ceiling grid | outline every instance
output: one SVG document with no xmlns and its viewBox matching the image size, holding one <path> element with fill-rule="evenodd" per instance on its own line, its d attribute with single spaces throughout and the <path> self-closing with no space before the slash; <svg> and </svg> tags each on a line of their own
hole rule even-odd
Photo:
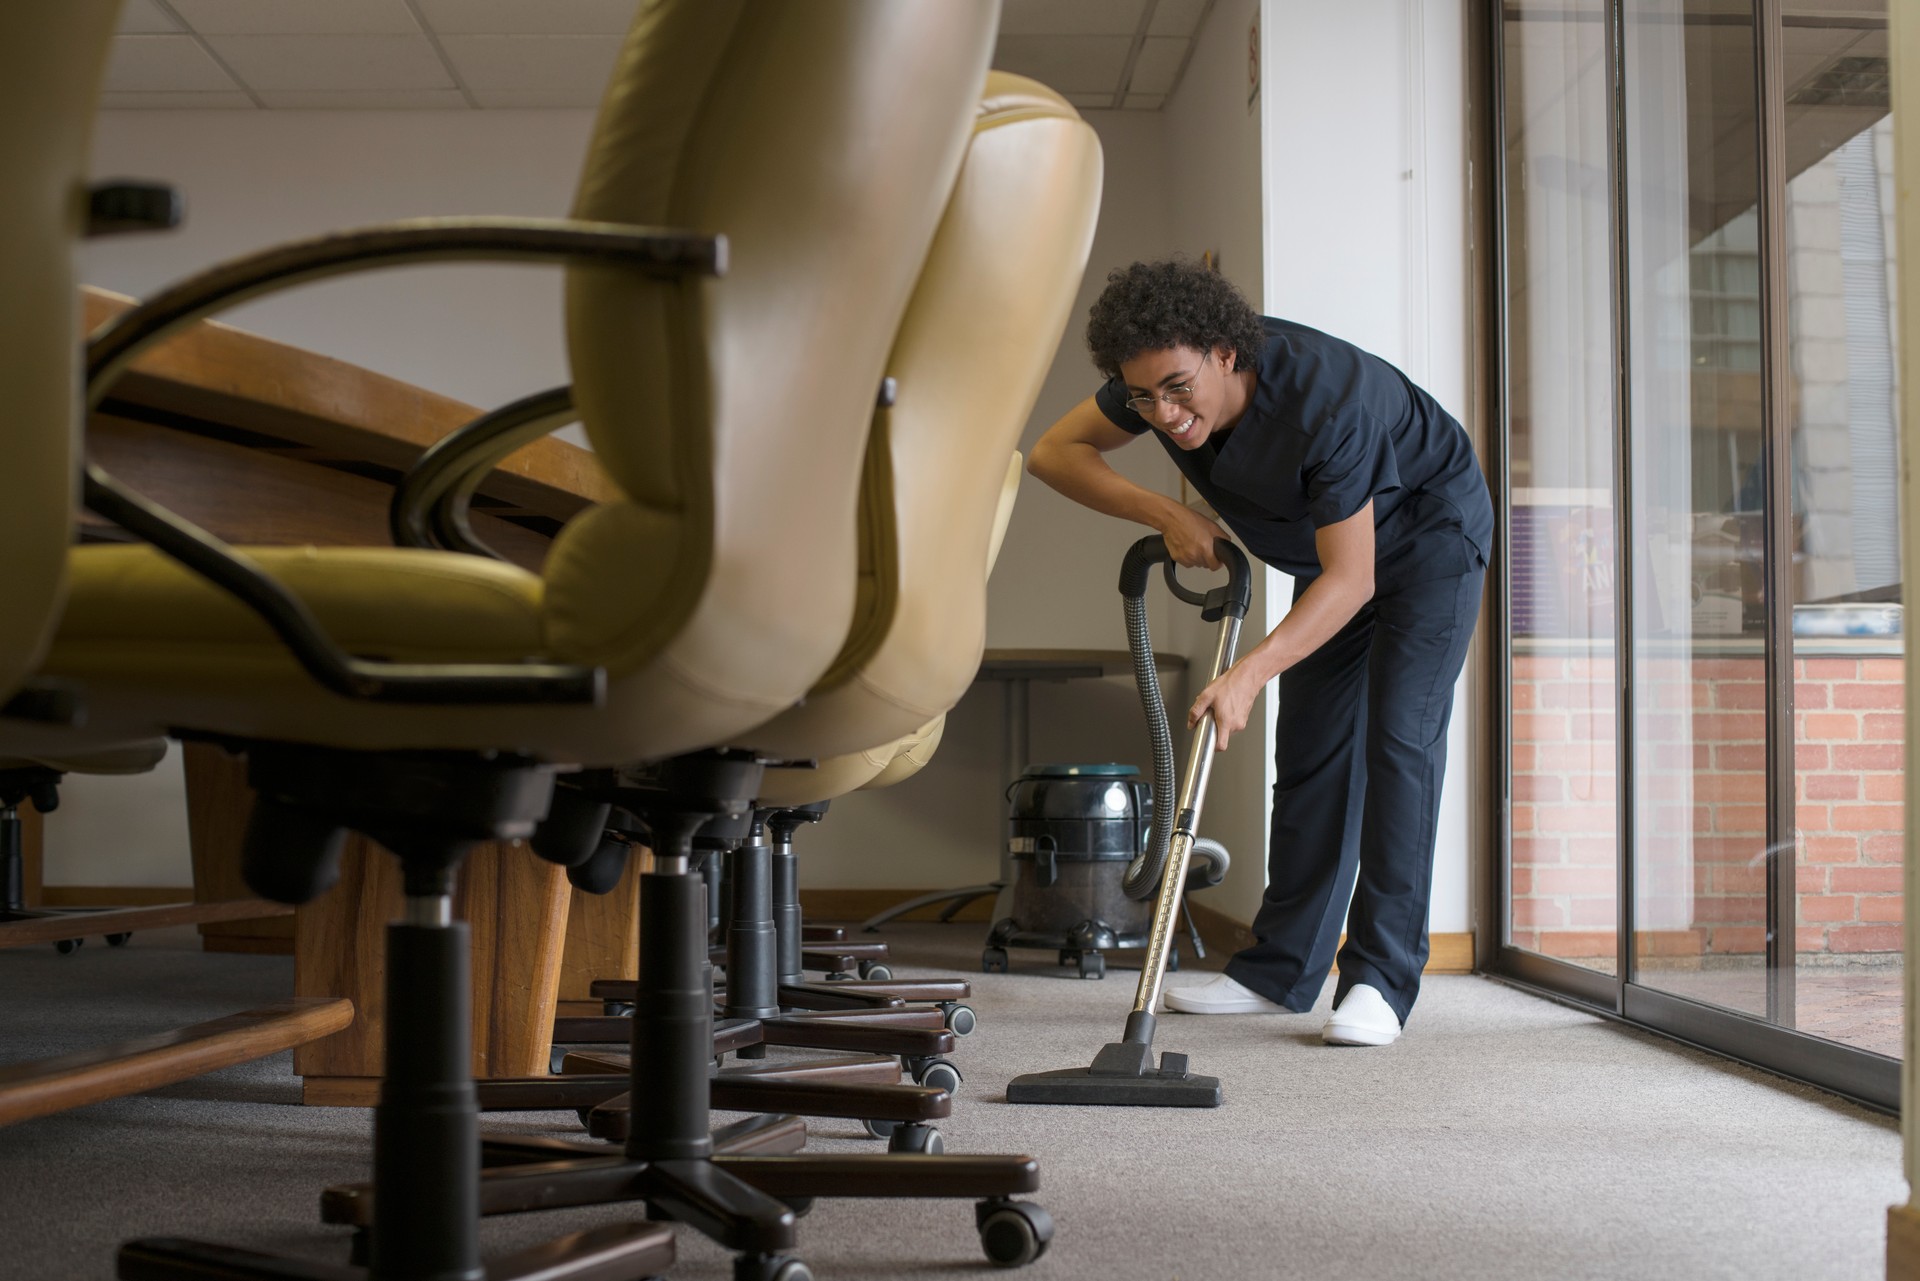
<svg viewBox="0 0 1920 1281">
<path fill-rule="evenodd" d="M 432 109 L 589 108 L 596 106 L 637 0 L 126 0 L 101 103 L 108 110 L 203 109 Z M 1215 0 L 1005 0 L 994 66 L 1038 79 L 1083 108 L 1158 111 L 1171 96 L 1188 66 L 1195 36 Z"/>
</svg>

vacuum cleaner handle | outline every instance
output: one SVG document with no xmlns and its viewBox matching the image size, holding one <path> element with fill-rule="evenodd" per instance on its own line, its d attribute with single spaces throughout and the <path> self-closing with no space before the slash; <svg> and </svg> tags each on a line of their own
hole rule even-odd
<svg viewBox="0 0 1920 1281">
<path fill-rule="evenodd" d="M 1177 566 L 1161 534 L 1144 536 L 1131 546 L 1123 559 L 1119 587 L 1123 596 L 1138 598 L 1144 596 L 1148 576 L 1154 563 L 1161 565 L 1166 586 L 1175 597 L 1188 604 L 1201 607 L 1206 621 L 1217 621 L 1225 612 L 1242 619 L 1250 608 L 1251 572 L 1246 556 L 1235 544 L 1225 539 L 1215 539 L 1215 552 L 1229 576 L 1227 585 L 1204 593 L 1189 589 L 1179 582 L 1176 572 Z"/>
</svg>

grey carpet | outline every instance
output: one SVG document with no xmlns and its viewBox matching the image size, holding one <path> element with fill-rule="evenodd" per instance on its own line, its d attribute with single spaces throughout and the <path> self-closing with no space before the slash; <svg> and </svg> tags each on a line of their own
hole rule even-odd
<svg viewBox="0 0 1920 1281">
<path fill-rule="evenodd" d="M 1082 1064 L 1121 1026 L 1136 976 L 1122 969 L 1086 983 L 1025 952 L 1010 975 L 974 975 L 981 1025 L 955 1056 L 967 1078 L 944 1131 L 950 1151 L 1034 1153 L 1058 1235 L 1026 1278 L 1775 1278 L 1863 1278 L 1881 1275 L 1886 1206 L 1904 1198 L 1896 1124 L 1841 1101 L 1475 977 L 1430 979 L 1405 1038 L 1387 1049 L 1327 1049 L 1316 1038 L 1324 1014 L 1162 1019 L 1159 1047 L 1190 1052 L 1195 1069 L 1222 1077 L 1228 1101 L 1217 1111 L 1009 1107 L 1001 1095 L 1013 1073 Z M 193 1235 L 323 1258 L 342 1258 L 344 1236 L 314 1218 L 320 1186 L 367 1175 L 368 1112 L 302 1108 L 286 1055 L 158 1091 L 0 1130 L 0 1277 L 109 1278 L 115 1242 L 137 1234 Z M 46 949 L 0 950 L 0 1062 L 30 1058 L 203 1019 L 282 997 L 291 988 L 289 960 L 200 954 L 186 931 L 138 936 L 124 952 L 93 944 L 66 958 Z M 801 1224 L 801 1254 L 823 1278 L 988 1275 L 965 1202 L 822 1202 Z M 911 973 L 971 972 L 981 926 L 897 926 L 890 936 Z M 489 1221 L 482 1236 L 494 1251 L 630 1214 L 613 1208 Z M 682 1229 L 675 1278 L 729 1277 L 725 1252 Z M 575 1132 L 570 1113 L 488 1118 L 490 1128 L 535 1133 Z M 818 1122 L 816 1148 L 872 1152 L 844 1123 Z"/>
</svg>

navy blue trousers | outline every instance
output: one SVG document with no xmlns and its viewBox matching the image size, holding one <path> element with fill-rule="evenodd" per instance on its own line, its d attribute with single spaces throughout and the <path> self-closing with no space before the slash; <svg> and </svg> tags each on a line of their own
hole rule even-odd
<svg viewBox="0 0 1920 1281">
<path fill-rule="evenodd" d="M 1429 948 L 1427 929 L 1437 819 L 1453 692 L 1479 612 L 1484 569 L 1410 584 L 1377 596 L 1321 648 L 1280 676 L 1268 886 L 1251 928 L 1256 942 L 1230 959 L 1225 971 L 1244 986 L 1296 1012 L 1310 1010 L 1338 953 L 1337 1002 L 1355 982 L 1378 989 L 1403 1021 L 1413 1006 Z M 1344 918 L 1348 940 L 1338 942 Z"/>
</svg>

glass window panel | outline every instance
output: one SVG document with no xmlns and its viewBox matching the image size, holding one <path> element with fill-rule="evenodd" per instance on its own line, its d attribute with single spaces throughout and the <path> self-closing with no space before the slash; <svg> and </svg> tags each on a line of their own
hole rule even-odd
<svg viewBox="0 0 1920 1281">
<path fill-rule="evenodd" d="M 1513 644 L 1510 693 L 1511 813 L 1506 940 L 1512 945 L 1613 974 L 1618 952 L 1614 625 L 1614 403 L 1604 6 L 1574 1 L 1521 0 L 1505 5 L 1502 24 L 1505 109 L 1510 545 L 1507 605 Z"/>
<path fill-rule="evenodd" d="M 1794 1020 L 1802 1031 L 1896 1057 L 1902 1045 L 1903 646 L 1897 480 L 1900 465 L 1894 381 L 1891 129 L 1886 77 L 1885 5 L 1789 3 L 1785 11 L 1787 283 L 1793 472 L 1796 891 Z"/>
<path fill-rule="evenodd" d="M 1766 1014 L 1767 879 L 1763 512 L 1754 40 L 1750 5 L 1723 0 L 1625 0 L 1623 44 L 1633 605 L 1631 734 L 1634 752 L 1634 980 L 1750 1014 Z"/>
</svg>

